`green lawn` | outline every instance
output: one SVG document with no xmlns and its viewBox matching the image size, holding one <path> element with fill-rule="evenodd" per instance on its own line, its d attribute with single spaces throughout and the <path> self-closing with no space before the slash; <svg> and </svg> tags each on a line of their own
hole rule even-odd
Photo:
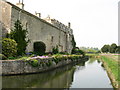
<svg viewBox="0 0 120 90">
<path fill-rule="evenodd" d="M 120 64 L 118 64 L 118 60 L 116 60 L 117 59 L 116 56 L 113 55 L 109 55 L 107 56 L 107 55 L 103 55 L 101 57 L 103 62 L 106 63 L 106 66 L 108 67 L 108 69 L 110 69 L 111 73 L 113 74 L 114 77 L 116 82 L 118 84 L 118 81 L 120 81 L 119 76 L 118 76 L 118 72 L 120 70 L 120 67 L 119 68 Z M 114 83 L 115 84 L 115 83 Z M 116 85 L 115 86 L 116 86 Z"/>
</svg>

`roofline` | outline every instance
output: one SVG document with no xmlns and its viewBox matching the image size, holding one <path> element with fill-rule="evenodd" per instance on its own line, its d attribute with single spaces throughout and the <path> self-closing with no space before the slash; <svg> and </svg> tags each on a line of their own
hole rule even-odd
<svg viewBox="0 0 120 90">
<path fill-rule="evenodd" d="M 25 12 L 25 13 L 30 15 L 35 18 L 36 18 L 45 23 L 50 25 L 55 28 L 59 29 L 64 32 L 66 33 L 67 32 L 59 28 L 48 22 L 43 19 L 42 19 L 31 13 L 25 10 L 24 10 L 13 4 L 12 3 L 5 0 L 2 0 L 9 4 L 14 8 L 20 11 Z M 71 29 L 71 28 L 70 27 L 70 29 Z"/>
</svg>

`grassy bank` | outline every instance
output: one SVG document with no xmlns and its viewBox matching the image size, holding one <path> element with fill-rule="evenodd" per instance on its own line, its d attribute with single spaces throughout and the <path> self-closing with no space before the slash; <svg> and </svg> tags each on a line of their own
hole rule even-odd
<svg viewBox="0 0 120 90">
<path fill-rule="evenodd" d="M 118 76 L 118 69 L 119 71 L 118 67 L 119 69 L 118 60 L 115 60 L 118 58 L 114 58 L 114 55 L 101 55 L 101 59 L 105 68 L 106 69 L 109 76 L 111 80 L 114 87 L 117 88 L 118 88 L 118 87 L 120 84 L 117 82 L 120 80 Z"/>
</svg>

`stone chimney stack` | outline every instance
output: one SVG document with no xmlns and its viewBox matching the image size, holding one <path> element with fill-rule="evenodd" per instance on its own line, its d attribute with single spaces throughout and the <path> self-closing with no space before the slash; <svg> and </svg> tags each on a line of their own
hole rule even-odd
<svg viewBox="0 0 120 90">
<path fill-rule="evenodd" d="M 35 15 L 40 18 L 41 18 L 41 13 L 39 13 L 35 12 Z"/>
<path fill-rule="evenodd" d="M 68 27 L 71 28 L 71 24 L 72 23 L 68 22 Z"/>
<path fill-rule="evenodd" d="M 22 2 L 19 0 L 19 3 L 16 3 L 16 4 L 19 8 L 24 9 L 24 7 L 23 0 L 22 1 Z"/>
</svg>

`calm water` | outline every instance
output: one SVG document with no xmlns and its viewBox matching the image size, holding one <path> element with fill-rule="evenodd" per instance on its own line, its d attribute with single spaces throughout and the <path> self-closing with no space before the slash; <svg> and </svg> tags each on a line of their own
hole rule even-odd
<svg viewBox="0 0 120 90">
<path fill-rule="evenodd" d="M 37 74 L 26 75 L 8 76 L 3 76 L 2 79 L 2 84 L 3 88 L 112 88 L 111 82 L 110 81 L 105 70 L 104 69 L 101 65 L 103 64 L 94 59 L 90 59 L 90 60 L 79 63 L 69 65 L 46 72 Z"/>
</svg>

